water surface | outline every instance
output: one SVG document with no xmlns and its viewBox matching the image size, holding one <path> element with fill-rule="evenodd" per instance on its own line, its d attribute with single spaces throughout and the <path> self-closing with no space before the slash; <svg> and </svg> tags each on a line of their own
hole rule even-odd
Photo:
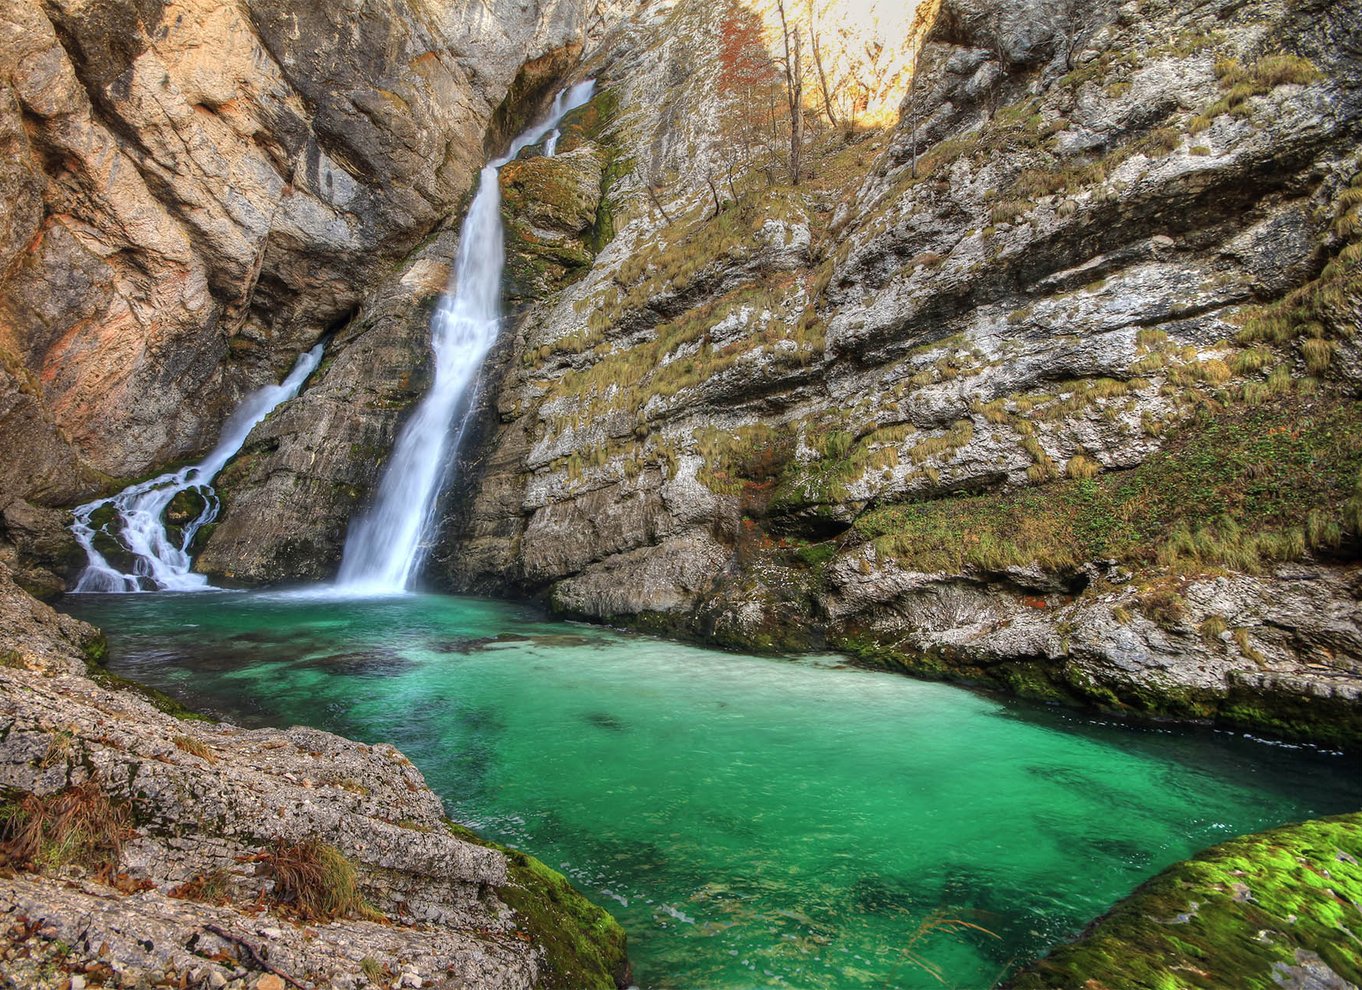
<svg viewBox="0 0 1362 990">
<path fill-rule="evenodd" d="M 941 968 L 946 986 L 978 988 L 1065 938 L 1166 865 L 1225 838 L 1287 821 L 1362 808 L 1356 763 L 1310 750 L 1269 745 L 1228 734 L 1129 726 L 843 665 L 837 658 L 763 659 L 547 620 L 531 607 L 449 597 L 415 596 L 344 602 L 251 593 L 74 597 L 66 607 L 106 628 L 112 669 L 246 725 L 310 724 L 370 742 L 391 740 L 417 762 L 456 819 L 543 858 L 624 923 L 641 987 L 691 989 L 941 987 L 912 957 Z M 937 911 L 991 931 L 913 937 Z"/>
</svg>

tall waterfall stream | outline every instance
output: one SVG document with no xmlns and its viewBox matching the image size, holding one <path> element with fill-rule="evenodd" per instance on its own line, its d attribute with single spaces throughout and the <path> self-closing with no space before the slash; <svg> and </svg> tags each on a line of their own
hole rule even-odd
<svg viewBox="0 0 1362 990">
<path fill-rule="evenodd" d="M 506 154 L 483 167 L 477 192 L 462 228 L 455 270 L 431 325 L 436 377 L 430 389 L 401 430 L 369 513 L 353 521 L 346 544 L 337 585 L 354 594 L 385 594 L 406 591 L 416 575 L 428 547 L 438 498 L 449 460 L 459 449 L 476 389 L 478 373 L 500 330 L 502 278 L 505 259 L 498 171 L 526 148 L 544 141 L 544 154 L 554 155 L 564 116 L 590 101 L 595 83 L 589 80 L 559 91 L 546 118 L 516 137 Z M 78 593 L 128 593 L 144 591 L 196 591 L 210 588 L 207 577 L 191 572 L 194 536 L 216 519 L 221 507 L 211 482 L 244 445 L 251 431 L 278 405 L 295 396 L 322 358 L 322 343 L 303 355 L 283 383 L 253 392 L 230 417 L 214 450 L 200 463 L 131 486 L 114 496 L 85 503 L 74 510 L 73 534 L 88 556 L 86 567 L 73 590 Z M 195 515 L 177 526 L 168 525 L 167 513 L 176 497 L 187 490 L 197 493 Z M 109 559 L 117 547 L 117 556 L 132 561 L 126 572 Z"/>
<path fill-rule="evenodd" d="M 450 457 L 457 453 L 467 422 L 479 371 L 498 334 L 501 321 L 501 284 L 505 258 L 498 172 L 524 149 L 548 138 L 545 154 L 555 151 L 561 118 L 590 99 L 595 84 L 588 80 L 559 93 L 547 118 L 516 137 L 506 155 L 489 163 L 482 171 L 478 189 L 462 229 L 456 266 L 451 284 L 433 320 L 432 343 L 435 359 L 434 383 L 400 433 L 370 512 L 353 523 L 346 542 L 338 583 L 343 589 L 364 593 L 391 593 L 405 591 L 411 584 L 428 549 L 440 488 Z"/>
</svg>

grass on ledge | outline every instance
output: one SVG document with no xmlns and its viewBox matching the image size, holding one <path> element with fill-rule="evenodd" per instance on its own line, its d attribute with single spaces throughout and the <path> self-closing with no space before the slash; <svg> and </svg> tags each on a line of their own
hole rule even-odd
<svg viewBox="0 0 1362 990">
<path fill-rule="evenodd" d="M 883 554 L 916 571 L 990 570 L 1034 564 L 1062 571 L 1091 560 L 1111 558 L 1197 570 L 1220 567 L 1253 573 L 1276 561 L 1299 558 L 1309 551 L 1329 552 L 1362 530 L 1362 404 L 1341 398 L 1291 396 L 1262 406 L 1215 414 L 1203 410 L 1162 451 L 1134 469 L 1088 478 L 1070 478 L 1031 488 L 879 507 L 862 516 L 855 528 Z"/>
<path fill-rule="evenodd" d="M 382 920 L 382 915 L 370 906 L 361 892 L 356 868 L 344 854 L 333 846 L 316 840 L 307 840 L 299 844 L 277 843 L 260 858 L 265 872 L 274 882 L 271 900 L 296 915 L 300 920 L 317 922 L 352 917 L 368 920 Z"/>
<path fill-rule="evenodd" d="M 131 834 L 131 814 L 127 803 L 116 803 L 92 780 L 49 795 L 17 794 L 0 804 L 0 863 L 40 872 L 74 866 L 94 872 L 105 869 L 116 869 L 122 845 Z"/>
</svg>

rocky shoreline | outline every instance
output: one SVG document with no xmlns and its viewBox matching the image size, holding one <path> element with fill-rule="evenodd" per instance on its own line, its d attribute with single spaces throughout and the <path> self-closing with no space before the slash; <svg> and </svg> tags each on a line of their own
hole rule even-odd
<svg viewBox="0 0 1362 990">
<path fill-rule="evenodd" d="M 624 933 L 607 913 L 587 902 L 563 877 L 521 853 L 493 846 L 449 820 L 417 770 L 391 745 L 368 746 L 307 728 L 246 730 L 193 715 L 168 698 L 116 677 L 98 665 L 103 640 L 96 630 L 27 597 L 0 570 L 0 851 L 0 903 L 5 986 L 59 990 L 95 985 L 280 990 L 285 987 L 611 988 L 629 985 Z M 1272 986 L 1268 978 L 1324 986 L 1359 977 L 1359 959 L 1338 934 L 1362 908 L 1356 865 L 1362 854 L 1358 814 L 1284 827 L 1216 847 L 1153 878 L 1072 942 L 1025 967 L 1004 985 L 1024 988 L 1127 985 L 1133 958 L 1151 981 L 1174 974 L 1196 986 Z M 352 885 L 326 913 L 307 914 L 279 862 L 308 848 L 334 852 Z M 73 814 L 82 824 L 75 838 L 40 832 L 35 844 L 27 824 L 45 815 L 52 822 Z"/>
<path fill-rule="evenodd" d="M 564 878 L 523 854 L 493 846 L 452 823 L 417 769 L 391 745 L 368 746 L 312 729 L 246 730 L 200 718 L 103 672 L 96 660 L 103 643 L 98 631 L 27 597 L 0 568 L 0 850 L 0 907 L 6 927 L 0 938 L 7 987 L 70 987 L 80 980 L 107 985 L 269 989 L 283 985 L 328 987 L 611 988 L 629 984 L 624 933 L 607 913 L 587 902 Z"/>
</svg>

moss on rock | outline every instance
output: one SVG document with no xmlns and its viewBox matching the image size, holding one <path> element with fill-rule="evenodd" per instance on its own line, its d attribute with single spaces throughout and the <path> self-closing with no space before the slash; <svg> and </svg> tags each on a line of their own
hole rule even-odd
<svg viewBox="0 0 1362 990">
<path fill-rule="evenodd" d="M 510 162 L 502 168 L 500 177 L 506 231 L 508 287 L 511 298 L 524 300 L 539 298 L 563 288 L 585 275 L 596 255 L 589 242 L 596 224 L 602 195 L 603 165 L 593 146 L 586 146 L 555 157 L 532 157 Z"/>
<path fill-rule="evenodd" d="M 83 647 L 87 676 L 102 688 L 115 691 L 127 691 L 141 696 L 159 710 L 178 719 L 189 721 L 216 722 L 212 717 L 192 710 L 170 696 L 156 689 L 109 671 L 105 665 L 107 654 L 107 641 L 101 632 L 87 641 Z"/>
<path fill-rule="evenodd" d="M 1065 987 L 1120 988 L 1238 988 L 1242 990 L 1273 990 L 1281 986 L 1329 986 L 1362 983 L 1362 867 L 1362 812 L 1278 828 L 1224 843 L 1161 873 L 1092 925 L 1081 938 L 1028 967 L 1006 984 L 1019 990 Z"/>
<path fill-rule="evenodd" d="M 1362 406 L 1345 396 L 1291 397 L 1258 408 L 1240 407 L 1205 413 L 1176 434 L 1161 451 L 1130 471 L 1112 471 L 1099 478 L 1068 479 L 1039 486 L 878 506 L 857 519 L 856 532 L 874 542 L 878 551 L 909 569 L 923 571 L 995 570 L 1037 564 L 1053 572 L 1079 567 L 1086 561 L 1114 558 L 1135 566 L 1159 564 L 1190 570 L 1224 567 L 1253 574 L 1276 562 L 1316 554 L 1346 557 L 1358 535 L 1353 520 L 1362 465 Z"/>
<path fill-rule="evenodd" d="M 544 968 L 539 985 L 547 990 L 609 990 L 630 985 L 630 971 L 624 930 L 609 913 L 588 901 L 565 877 L 533 857 L 481 837 L 464 826 L 447 821 L 447 829 L 459 839 L 502 851 L 507 857 L 509 883 L 497 891 L 499 897 L 516 912 L 523 930 L 544 953 Z"/>
</svg>

